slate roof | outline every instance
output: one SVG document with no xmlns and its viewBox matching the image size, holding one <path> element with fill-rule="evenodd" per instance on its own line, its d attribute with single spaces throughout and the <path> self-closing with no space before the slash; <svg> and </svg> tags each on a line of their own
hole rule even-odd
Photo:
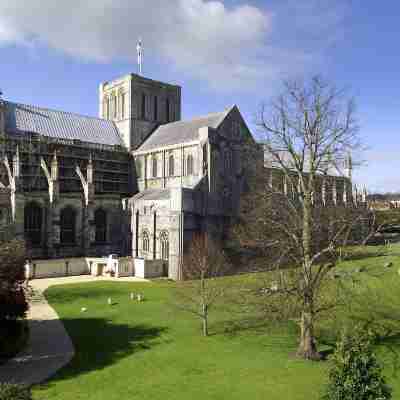
<svg viewBox="0 0 400 400">
<path fill-rule="evenodd" d="M 280 165 L 270 153 L 264 148 L 264 165 L 267 167 L 280 168 Z M 281 159 L 287 168 L 294 170 L 293 158 L 288 151 L 280 151 L 279 154 Z M 326 173 L 328 176 L 332 176 L 343 177 L 344 175 L 344 164 L 342 168 L 336 166 L 330 165 Z M 305 173 L 309 172 L 306 161 L 304 168 Z"/>
<path fill-rule="evenodd" d="M 139 193 L 134 196 L 133 197 L 134 200 L 166 200 L 170 199 L 170 190 L 168 189 L 147 189 Z"/>
<path fill-rule="evenodd" d="M 217 129 L 222 122 L 233 108 L 232 106 L 231 108 L 227 109 L 222 112 L 213 113 L 186 121 L 179 121 L 166 124 L 159 126 L 141 146 L 136 151 L 145 151 L 160 147 L 198 140 L 198 130 L 202 127 L 209 127 Z"/>
<path fill-rule="evenodd" d="M 59 139 L 78 140 L 86 142 L 104 145 L 123 145 L 123 143 L 116 126 L 112 121 L 61 111 L 52 110 L 35 106 L 21 104 L 5 101 L 6 111 L 6 131 L 10 134 L 19 135 L 23 135 L 27 133 L 35 133 L 44 136 Z"/>
</svg>

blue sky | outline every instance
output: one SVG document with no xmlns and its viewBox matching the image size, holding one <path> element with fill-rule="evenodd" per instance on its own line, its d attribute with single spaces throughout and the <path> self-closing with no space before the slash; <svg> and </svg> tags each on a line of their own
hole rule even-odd
<svg viewBox="0 0 400 400">
<path fill-rule="evenodd" d="M 355 173 L 357 183 L 367 185 L 370 191 L 400 191 L 400 138 L 397 132 L 400 125 L 400 54 L 398 50 L 400 3 L 393 0 L 382 2 L 367 0 L 278 0 L 274 1 L 238 0 L 223 1 L 187 0 L 68 0 L 41 0 L 40 4 L 23 0 L 2 0 L 0 4 L 0 83 L 5 99 L 97 116 L 99 83 L 136 70 L 136 41 L 140 35 L 144 43 L 144 76 L 182 85 L 183 118 L 221 110 L 233 104 L 238 104 L 251 129 L 259 104 L 277 94 L 283 78 L 308 77 L 319 72 L 339 86 L 346 87 L 356 98 L 361 137 L 368 150 L 362 155 L 367 163 Z"/>
</svg>

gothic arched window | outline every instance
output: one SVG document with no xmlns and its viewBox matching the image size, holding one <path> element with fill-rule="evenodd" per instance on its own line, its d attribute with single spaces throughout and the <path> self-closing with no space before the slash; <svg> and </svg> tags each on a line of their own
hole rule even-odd
<svg viewBox="0 0 400 400">
<path fill-rule="evenodd" d="M 141 105 L 141 116 L 143 120 L 146 119 L 146 96 L 143 92 L 142 94 Z"/>
<path fill-rule="evenodd" d="M 116 119 L 118 115 L 118 99 L 116 95 L 114 94 L 112 98 L 113 98 L 113 118 Z"/>
<path fill-rule="evenodd" d="M 136 174 L 138 178 L 141 178 L 142 176 L 142 164 L 141 160 L 137 158 L 135 161 L 136 170 Z"/>
<path fill-rule="evenodd" d="M 62 244 L 74 244 L 76 239 L 75 240 L 76 228 L 76 212 L 73 208 L 68 206 L 63 209 L 60 214 L 60 240 Z"/>
<path fill-rule="evenodd" d="M 95 222 L 95 241 L 98 243 L 102 243 L 106 242 L 107 238 L 107 214 L 105 210 L 101 209 L 97 209 L 95 212 L 94 218 Z"/>
<path fill-rule="evenodd" d="M 228 172 L 229 172 L 232 167 L 232 161 L 231 152 L 228 150 L 226 150 L 224 154 L 224 165 L 226 174 Z"/>
<path fill-rule="evenodd" d="M 113 107 L 112 102 L 113 104 L 112 100 L 112 96 L 109 96 L 108 99 L 107 113 L 108 119 L 111 119 L 112 117 L 112 105 Z"/>
<path fill-rule="evenodd" d="M 33 202 L 26 205 L 24 215 L 24 226 L 25 238 L 33 245 L 40 245 L 42 236 L 42 219 L 43 215 L 42 208 L 36 203 Z"/>
<path fill-rule="evenodd" d="M 149 252 L 150 248 L 150 242 L 149 235 L 147 231 L 143 231 L 142 236 L 142 248 L 143 252 Z"/>
<path fill-rule="evenodd" d="M 154 98 L 154 121 L 157 121 L 158 119 L 158 98 L 156 95 Z"/>
<path fill-rule="evenodd" d="M 171 154 L 169 155 L 168 168 L 169 176 L 174 176 L 174 158 L 173 154 Z"/>
<path fill-rule="evenodd" d="M 166 101 L 166 122 L 170 122 L 170 102 L 168 98 Z"/>
<path fill-rule="evenodd" d="M 187 175 L 192 175 L 193 173 L 194 168 L 193 167 L 193 157 L 190 153 L 187 157 L 186 163 L 187 168 L 186 169 Z"/>
<path fill-rule="evenodd" d="M 105 119 L 109 119 L 109 101 L 107 96 L 105 96 L 103 100 L 103 116 Z"/>
<path fill-rule="evenodd" d="M 169 246 L 168 233 L 164 231 L 160 235 L 160 251 L 161 259 L 164 260 L 168 260 L 169 258 Z"/>
<path fill-rule="evenodd" d="M 157 157 L 154 155 L 152 159 L 152 175 L 154 178 L 157 177 Z"/>
<path fill-rule="evenodd" d="M 121 91 L 120 94 L 120 115 L 121 119 L 124 119 L 125 117 L 125 93 Z"/>
</svg>

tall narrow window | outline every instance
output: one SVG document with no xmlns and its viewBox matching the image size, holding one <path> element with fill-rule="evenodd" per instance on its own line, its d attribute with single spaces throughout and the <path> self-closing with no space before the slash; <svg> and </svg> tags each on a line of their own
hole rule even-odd
<svg viewBox="0 0 400 400">
<path fill-rule="evenodd" d="M 164 260 L 168 260 L 169 258 L 169 246 L 168 233 L 166 232 L 162 232 L 160 235 L 160 251 L 161 259 Z"/>
<path fill-rule="evenodd" d="M 95 241 L 98 243 L 102 243 L 106 242 L 107 234 L 107 216 L 106 212 L 102 209 L 97 209 L 94 216 L 95 222 Z"/>
<path fill-rule="evenodd" d="M 142 176 L 142 163 L 140 159 L 138 157 L 135 161 L 136 170 L 136 174 L 138 178 L 141 178 Z"/>
<path fill-rule="evenodd" d="M 38 204 L 34 203 L 29 203 L 25 208 L 25 217 L 24 224 L 25 238 L 33 245 L 41 245 L 42 227 L 42 215 L 43 217 L 42 208 Z"/>
<path fill-rule="evenodd" d="M 125 117 L 125 94 L 126 93 L 122 92 L 120 98 L 121 115 L 121 119 L 124 119 Z"/>
<path fill-rule="evenodd" d="M 113 114 L 112 114 L 114 119 L 116 119 L 118 114 L 117 115 L 118 111 L 117 97 L 114 93 L 113 98 Z"/>
<path fill-rule="evenodd" d="M 157 177 L 157 157 L 154 155 L 152 159 L 152 177 Z"/>
<path fill-rule="evenodd" d="M 107 111 L 108 119 L 111 119 L 112 117 L 112 96 L 109 96 L 108 99 L 108 104 Z"/>
<path fill-rule="evenodd" d="M 207 143 L 205 143 L 202 148 L 203 158 L 203 164 L 202 169 L 203 167 L 203 174 L 205 174 L 207 172 L 208 168 L 208 150 Z"/>
<path fill-rule="evenodd" d="M 168 98 L 166 101 L 166 122 L 170 122 L 170 102 Z"/>
<path fill-rule="evenodd" d="M 143 92 L 142 94 L 141 107 L 141 115 L 143 120 L 146 119 L 146 96 Z"/>
<path fill-rule="evenodd" d="M 106 95 L 103 99 L 103 118 L 108 119 L 109 119 L 108 105 L 109 105 L 107 96 Z"/>
<path fill-rule="evenodd" d="M 173 154 L 171 154 L 169 155 L 168 168 L 169 176 L 174 176 L 174 158 Z"/>
<path fill-rule="evenodd" d="M 62 244 L 75 244 L 76 224 L 76 211 L 71 207 L 66 207 L 61 211 L 60 216 L 60 240 Z"/>
<path fill-rule="evenodd" d="M 190 153 L 187 158 L 186 173 L 188 175 L 193 175 L 193 157 Z"/>
<path fill-rule="evenodd" d="M 158 119 L 158 98 L 156 95 L 154 98 L 154 121 L 157 121 Z"/>
<path fill-rule="evenodd" d="M 229 173 L 232 166 L 232 159 L 230 150 L 226 150 L 224 153 L 224 161 L 225 173 Z"/>
<path fill-rule="evenodd" d="M 150 242 L 149 235 L 147 231 L 143 231 L 142 234 L 142 248 L 143 252 L 149 252 L 150 248 Z"/>
</svg>

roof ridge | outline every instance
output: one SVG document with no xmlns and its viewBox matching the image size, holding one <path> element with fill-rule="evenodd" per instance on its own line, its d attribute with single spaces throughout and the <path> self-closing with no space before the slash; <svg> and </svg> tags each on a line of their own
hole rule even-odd
<svg viewBox="0 0 400 400">
<path fill-rule="evenodd" d="M 45 107 L 35 105 L 16 102 L 8 101 L 9 100 L 4 100 L 5 103 L 12 104 L 17 106 L 32 107 L 43 110 L 48 111 L 55 112 L 72 115 L 81 117 L 82 118 L 90 119 L 108 122 L 115 126 L 116 130 L 117 129 L 115 124 L 114 121 L 105 119 L 103 118 L 86 115 L 75 112 L 68 111 Z"/>
<path fill-rule="evenodd" d="M 217 116 L 219 114 L 223 114 L 227 115 L 234 107 L 235 106 L 230 106 L 232 107 L 227 108 L 222 111 L 212 112 L 200 116 L 196 116 L 190 119 L 175 121 L 160 125 L 160 127 L 169 126 L 174 124 L 183 123 L 187 123 L 199 120 L 208 118 L 213 116 Z"/>
</svg>

